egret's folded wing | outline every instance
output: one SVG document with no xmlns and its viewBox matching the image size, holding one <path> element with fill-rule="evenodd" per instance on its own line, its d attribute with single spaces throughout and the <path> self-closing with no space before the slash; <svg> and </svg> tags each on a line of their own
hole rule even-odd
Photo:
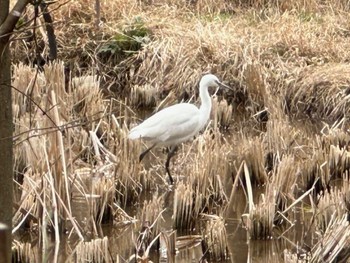
<svg viewBox="0 0 350 263">
<path fill-rule="evenodd" d="M 132 129 L 129 134 L 129 139 L 143 138 L 147 140 L 151 140 L 157 142 L 163 142 L 173 139 L 185 136 L 187 134 L 191 131 L 195 131 L 198 124 L 199 116 L 198 118 L 199 112 L 198 108 L 191 104 L 185 103 L 180 103 L 182 104 L 177 104 L 162 110 L 144 121 L 144 122 Z"/>
</svg>

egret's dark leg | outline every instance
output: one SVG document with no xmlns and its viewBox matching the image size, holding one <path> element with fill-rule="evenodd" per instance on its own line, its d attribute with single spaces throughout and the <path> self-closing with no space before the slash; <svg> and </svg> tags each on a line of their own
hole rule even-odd
<svg viewBox="0 0 350 263">
<path fill-rule="evenodd" d="M 145 151 L 141 153 L 139 157 L 139 161 L 141 162 L 145 155 L 152 149 L 156 146 L 156 143 L 154 144 L 150 147 L 145 150 Z"/>
<path fill-rule="evenodd" d="M 176 146 L 171 146 L 168 152 L 167 159 L 165 165 L 166 170 L 168 174 L 171 185 L 172 183 L 173 185 L 174 181 L 170 173 L 169 166 L 171 157 L 173 157 L 174 156 L 176 151 L 179 148 Z"/>
</svg>

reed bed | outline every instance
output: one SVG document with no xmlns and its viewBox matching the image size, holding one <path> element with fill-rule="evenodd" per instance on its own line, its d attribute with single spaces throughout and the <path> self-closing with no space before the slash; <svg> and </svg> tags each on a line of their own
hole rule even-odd
<svg viewBox="0 0 350 263">
<path fill-rule="evenodd" d="M 205 227 L 202 234 L 204 238 L 202 246 L 203 247 L 204 255 L 207 255 L 208 259 L 217 262 L 227 260 L 230 256 L 228 248 L 227 239 L 227 234 L 224 219 L 214 215 L 202 215 L 202 219 L 206 221 L 205 223 Z"/>
<path fill-rule="evenodd" d="M 40 259 L 40 255 L 37 247 L 32 246 L 32 244 L 25 242 L 14 241 L 12 251 L 13 249 L 13 259 L 17 262 L 37 262 L 41 261 Z"/>
<path fill-rule="evenodd" d="M 282 156 L 275 168 L 271 179 L 271 183 L 277 195 L 275 203 L 279 210 L 284 211 L 288 206 L 292 204 L 295 199 L 296 185 L 299 173 L 299 168 L 295 165 L 296 161 L 294 157 L 290 155 Z"/>
<path fill-rule="evenodd" d="M 130 100 L 129 104 L 136 107 L 137 108 L 147 108 L 154 107 L 156 103 L 156 101 L 157 89 L 149 85 L 139 86 L 140 85 L 135 85 L 132 89 L 130 95 Z"/>
<path fill-rule="evenodd" d="M 164 205 L 164 196 L 159 196 L 156 192 L 150 201 L 144 201 L 143 206 L 141 211 L 141 215 L 137 216 L 140 218 L 140 233 L 137 242 L 137 247 L 136 251 L 139 256 L 145 256 L 145 255 L 149 249 L 149 246 L 153 244 L 156 240 L 158 245 L 159 243 L 158 238 L 160 234 L 160 222 L 163 218 L 162 217 L 162 213 L 166 210 L 163 209 Z"/>
<path fill-rule="evenodd" d="M 286 156 L 281 156 L 281 159 L 274 159 L 274 168 L 270 173 L 269 178 L 264 185 L 265 191 L 258 198 L 256 204 L 255 202 L 252 190 L 251 177 L 248 167 L 246 163 L 243 164 L 243 172 L 245 176 L 248 196 L 249 209 L 247 214 L 242 215 L 243 222 L 249 233 L 249 237 L 253 239 L 270 239 L 273 235 L 273 230 L 276 225 L 283 221 L 286 217 L 283 212 L 287 211 L 296 199 L 294 195 L 298 172 L 298 168 L 295 164 L 295 160 L 293 156 Z"/>
<path fill-rule="evenodd" d="M 18 174 L 18 185 L 19 193 L 14 221 L 16 231 L 24 223 L 32 229 L 38 230 L 47 227 L 53 227 L 57 242 L 59 238 L 59 233 L 72 227 L 80 239 L 84 238 L 79 223 L 73 218 L 72 203 L 72 196 L 85 199 L 85 205 L 90 212 L 91 218 L 90 223 L 92 227 L 87 233 L 96 232 L 97 226 L 103 222 L 111 222 L 116 209 L 121 208 L 114 205 L 115 199 L 123 203 L 136 197 L 142 188 L 139 177 L 133 178 L 129 176 L 138 165 L 129 162 L 129 143 L 123 135 L 127 132 L 125 125 L 119 125 L 120 120 L 110 113 L 112 107 L 121 110 L 120 103 L 116 103 L 119 107 L 114 106 L 112 100 L 105 100 L 102 95 L 97 76 L 87 76 L 66 80 L 63 63 L 59 62 L 45 67 L 43 72 L 37 72 L 29 67 L 20 64 L 14 70 L 15 81 L 13 85 L 22 89 L 14 94 L 15 149 L 15 168 Z M 135 152 L 139 150 L 139 146 L 133 145 Z M 143 178 L 145 183 L 148 178 Z"/>
<path fill-rule="evenodd" d="M 348 175 L 344 175 L 341 184 L 338 186 L 331 187 L 330 190 L 320 194 L 318 199 L 317 206 L 315 213 L 316 220 L 319 231 L 324 232 L 327 228 L 334 218 L 339 218 L 346 214 L 348 210 L 349 204 L 349 184 Z"/>
<path fill-rule="evenodd" d="M 251 138 L 242 137 L 236 150 L 240 153 L 240 157 L 244 160 L 248 170 L 250 176 L 250 180 L 254 183 L 258 184 L 263 184 L 268 181 L 268 177 L 267 173 L 265 169 L 265 155 L 264 146 L 260 137 L 255 137 Z"/>
<path fill-rule="evenodd" d="M 197 220 L 196 220 L 199 216 L 200 210 L 201 212 L 202 197 L 192 189 L 191 185 L 180 182 L 177 187 L 175 192 L 174 199 L 174 213 L 173 211 L 174 219 L 174 227 L 177 229 L 191 229 L 195 228 Z"/>
<path fill-rule="evenodd" d="M 339 63 L 333 64 L 328 62 L 327 64 L 314 67 L 307 69 L 301 73 L 293 87 L 296 87 L 289 90 L 291 94 L 287 96 L 293 99 L 290 103 L 290 110 L 294 112 L 301 112 L 315 118 L 327 119 L 333 122 L 338 121 L 347 116 L 349 107 L 348 103 L 349 99 L 348 90 L 348 85 L 350 80 L 347 76 L 350 69 L 347 64 Z"/>
<path fill-rule="evenodd" d="M 122 193 L 117 195 L 117 199 L 124 207 L 128 202 L 132 202 L 137 199 L 143 188 L 148 188 L 149 181 L 150 175 L 147 170 L 144 170 L 140 163 L 138 159 L 141 151 L 141 142 L 139 141 L 135 143 L 128 140 L 127 135 L 128 129 L 124 126 L 119 125 L 115 118 L 116 129 L 117 131 L 115 137 L 114 146 L 116 154 L 119 158 L 116 164 L 115 178 L 116 190 L 117 192 Z"/>
<path fill-rule="evenodd" d="M 187 178 L 187 182 L 181 182 L 175 190 L 174 203 L 174 210 L 173 214 L 175 227 L 180 230 L 190 230 L 196 227 L 200 213 L 204 212 L 209 213 L 222 214 L 225 210 L 228 202 L 228 198 L 225 193 L 225 185 L 228 177 L 230 164 L 228 159 L 229 155 L 228 144 L 224 142 L 221 133 L 217 130 L 212 133 L 207 129 L 202 135 L 198 136 L 190 150 L 193 146 L 196 150 L 195 153 L 184 152 L 180 155 L 184 155 L 188 159 L 180 173 Z"/>
<path fill-rule="evenodd" d="M 224 128 L 222 129 L 227 129 L 230 125 L 232 121 L 232 113 L 233 109 L 232 105 L 228 104 L 227 100 L 225 99 L 219 101 L 217 97 L 216 96 L 213 100 L 213 107 L 212 111 L 214 116 L 214 123 L 220 127 Z"/>
<path fill-rule="evenodd" d="M 252 201 L 248 201 L 251 203 L 248 214 L 243 214 L 242 217 L 244 225 L 249 233 L 249 237 L 253 239 L 268 239 L 272 238 L 273 233 L 274 221 L 276 214 L 276 193 L 272 187 L 266 187 L 266 194 L 261 194 L 256 205 Z"/>
<path fill-rule="evenodd" d="M 15 232 L 24 227 L 41 234 L 42 244 L 47 244 L 50 231 L 54 232 L 54 239 L 58 245 L 63 231 L 81 239 L 75 250 L 76 257 L 93 261 L 113 261 L 108 251 L 111 245 L 98 229 L 101 223 L 113 221 L 115 227 L 140 224 L 133 233 L 141 237 L 133 246 L 143 251 L 124 258 L 148 261 L 153 246 L 164 233 L 160 228 L 161 213 L 167 205 L 161 192 L 146 203 L 139 202 L 145 191 L 164 190 L 157 179 L 165 176 L 160 157 L 145 164 L 138 161 L 143 142 L 127 140 L 128 129 L 140 121 L 135 110 L 158 110 L 179 101 L 188 101 L 198 105 L 198 81 L 203 73 L 214 73 L 235 90 L 213 99 L 212 123 L 193 142 L 182 145 L 171 168 L 177 183 L 174 190 L 172 213 L 174 222 L 169 223 L 178 233 L 203 230 L 206 247 L 199 255 L 208 251 L 210 259 L 222 259 L 228 256 L 225 227 L 229 195 L 234 196 L 238 186 L 246 191 L 248 208 L 241 214 L 250 239 L 268 239 L 276 237 L 276 226 L 286 221 L 293 226 L 293 214 L 298 204 L 306 199 L 311 203 L 313 219 L 305 222 L 311 229 L 315 227 L 321 232 L 306 259 L 312 262 L 346 260 L 349 243 L 347 222 L 349 157 L 349 70 L 350 48 L 348 38 L 350 19 L 348 2 L 343 0 L 329 1 L 267 1 L 261 0 L 239 1 L 210 0 L 190 1 L 175 0 L 131 1 L 120 0 L 115 2 L 101 1 L 101 16 L 98 24 L 92 1 L 73 1 L 56 9 L 60 3 L 52 4 L 61 61 L 35 69 L 34 64 L 35 45 L 19 27 L 19 41 L 11 42 L 15 61 L 26 61 L 28 65 L 20 63 L 13 66 L 13 97 L 16 186 L 17 192 L 14 219 Z M 38 30 L 39 49 L 45 59 L 48 48 L 44 30 Z M 84 204 L 88 219 L 81 220 L 75 215 L 74 202 L 78 200 Z M 285 260 L 305 260 L 287 249 L 284 254 Z M 135 216 L 131 216 L 125 211 L 137 204 Z M 201 230 L 199 223 L 202 213 L 208 220 Z M 27 8 L 25 21 L 34 14 Z M 342 186 L 334 186 L 334 179 L 341 180 Z M 100 237 L 89 242 L 82 241 L 92 237 Z M 261 194 L 253 192 L 258 184 Z"/>
<path fill-rule="evenodd" d="M 319 242 L 312 248 L 311 253 L 311 257 L 310 262 L 317 262 L 321 261 L 328 262 L 341 261 L 349 257 L 348 247 L 349 249 L 349 223 L 347 219 L 347 215 L 345 214 L 337 218 L 333 217 L 321 238 Z"/>
</svg>

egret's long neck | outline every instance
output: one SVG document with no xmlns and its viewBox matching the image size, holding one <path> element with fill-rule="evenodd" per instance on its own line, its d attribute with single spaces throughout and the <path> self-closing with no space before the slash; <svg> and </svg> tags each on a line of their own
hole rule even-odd
<svg viewBox="0 0 350 263">
<path fill-rule="evenodd" d="M 202 116 L 206 121 L 209 119 L 211 110 L 212 104 L 211 98 L 208 91 L 208 87 L 204 85 L 202 84 L 204 83 L 200 83 L 200 87 L 199 92 L 201 100 L 201 102 L 200 111 Z"/>
</svg>

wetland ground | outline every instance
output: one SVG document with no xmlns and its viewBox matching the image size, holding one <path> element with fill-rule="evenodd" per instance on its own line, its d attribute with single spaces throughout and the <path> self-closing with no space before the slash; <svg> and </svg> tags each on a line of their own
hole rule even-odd
<svg viewBox="0 0 350 263">
<path fill-rule="evenodd" d="M 15 171 L 14 237 L 13 246 L 15 262 L 264 262 L 348 262 L 350 248 L 349 204 L 350 192 L 349 170 L 350 166 L 349 100 L 350 96 L 350 7 L 347 0 L 325 1 L 201 0 L 195 1 L 173 0 L 138 1 L 134 0 L 100 1 L 71 0 L 63 4 L 56 2 L 50 5 L 57 41 L 58 59 L 38 66 L 37 53 L 47 59 L 49 48 L 44 27 L 36 29 L 35 41 L 29 35 L 34 29 L 21 30 L 21 24 L 11 44 L 13 59 L 13 92 Z M 205 130 L 192 141 L 181 145 L 171 164 L 175 185 L 170 187 L 164 169 L 165 152 L 156 149 L 141 164 L 137 157 L 145 146 L 141 141 L 131 141 L 126 138 L 129 129 L 157 110 L 181 101 L 190 101 L 198 105 L 198 82 L 202 75 L 211 72 L 235 90 L 214 95 L 211 120 Z M 31 25 L 34 10 L 29 7 L 23 19 L 24 25 Z"/>
</svg>

